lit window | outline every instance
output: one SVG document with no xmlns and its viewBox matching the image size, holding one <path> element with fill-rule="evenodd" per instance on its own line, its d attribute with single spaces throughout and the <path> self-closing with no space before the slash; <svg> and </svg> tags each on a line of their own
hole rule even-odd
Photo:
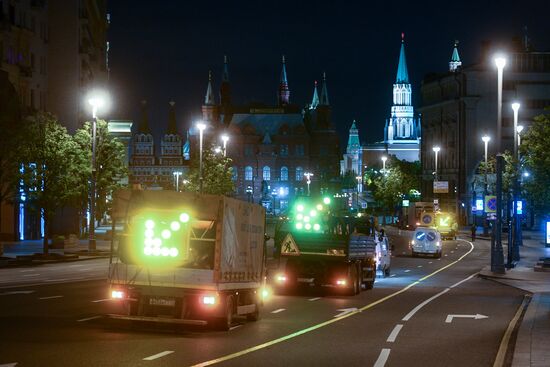
<svg viewBox="0 0 550 367">
<path fill-rule="evenodd" d="M 263 169 L 263 180 L 268 181 L 270 180 L 270 176 L 271 172 L 270 171 L 270 167 L 268 166 L 264 166 Z"/>
<path fill-rule="evenodd" d="M 245 169 L 245 180 L 250 181 L 253 179 L 253 171 L 251 166 L 246 166 Z"/>
<path fill-rule="evenodd" d="M 282 168 L 281 166 L 280 176 L 280 180 L 283 181 L 288 181 L 288 168 L 284 166 Z"/>
<path fill-rule="evenodd" d="M 296 175 L 295 180 L 297 181 L 301 181 L 303 178 L 303 168 L 301 167 L 296 167 Z"/>
</svg>

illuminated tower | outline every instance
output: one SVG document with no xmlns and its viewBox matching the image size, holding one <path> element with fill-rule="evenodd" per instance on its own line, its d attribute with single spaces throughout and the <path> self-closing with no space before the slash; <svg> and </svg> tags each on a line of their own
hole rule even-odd
<svg viewBox="0 0 550 367">
<path fill-rule="evenodd" d="M 290 104 L 290 92 L 287 77 L 285 57 L 283 54 L 282 59 L 282 68 L 280 78 L 279 88 L 278 95 L 278 102 L 279 106 L 284 106 Z"/>
<path fill-rule="evenodd" d="M 412 105 L 412 92 L 408 74 L 405 52 L 404 39 L 404 35 L 402 32 L 402 39 L 396 81 L 393 86 L 393 105 L 391 108 L 391 117 L 386 121 L 385 134 L 385 141 L 391 143 L 395 140 L 416 140 L 419 136 L 417 125 L 414 116 L 414 108 Z"/>
<path fill-rule="evenodd" d="M 202 107 L 202 117 L 205 122 L 213 123 L 217 121 L 218 114 L 218 107 L 215 102 L 212 84 L 212 74 L 210 70 L 209 72 L 208 83 L 203 106 Z"/>
<path fill-rule="evenodd" d="M 462 64 L 459 55 L 457 47 L 458 45 L 458 40 L 456 40 L 454 44 L 451 60 L 449 63 L 449 71 L 454 72 L 458 71 Z"/>
</svg>

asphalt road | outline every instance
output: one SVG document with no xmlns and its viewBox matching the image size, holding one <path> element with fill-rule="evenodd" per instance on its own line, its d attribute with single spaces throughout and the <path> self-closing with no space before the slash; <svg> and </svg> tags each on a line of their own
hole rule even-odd
<svg viewBox="0 0 550 367">
<path fill-rule="evenodd" d="M 141 327 L 104 321 L 100 315 L 116 311 L 119 306 L 107 299 L 107 260 L 103 259 L 25 268 L 1 269 L 0 274 L 0 366 L 14 364 L 18 366 L 181 366 L 217 364 L 235 366 L 437 366 L 492 366 L 503 335 L 523 299 L 523 292 L 474 276 L 489 261 L 488 243 L 482 240 L 472 244 L 464 240 L 444 242 L 442 259 L 410 257 L 407 250 L 408 233 L 401 235 L 396 233 L 390 237 L 395 246 L 391 277 L 377 279 L 374 289 L 353 297 L 338 296 L 311 292 L 290 296 L 275 296 L 264 306 L 261 319 L 256 322 L 238 322 L 230 332 L 222 332 L 194 327 Z"/>
</svg>

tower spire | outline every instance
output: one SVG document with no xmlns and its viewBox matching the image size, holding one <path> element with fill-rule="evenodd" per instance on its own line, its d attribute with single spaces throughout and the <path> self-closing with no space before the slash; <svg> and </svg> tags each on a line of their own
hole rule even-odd
<svg viewBox="0 0 550 367">
<path fill-rule="evenodd" d="M 222 106 L 226 106 L 231 104 L 231 90 L 229 81 L 228 64 L 228 60 L 227 55 L 224 55 L 224 63 L 222 75 L 222 82 L 220 88 L 220 103 Z"/>
<path fill-rule="evenodd" d="M 396 80 L 396 84 L 409 84 L 409 80 L 406 60 L 405 53 L 404 37 L 404 33 L 401 34 L 402 40 L 400 54 L 397 73 Z"/>
<path fill-rule="evenodd" d="M 212 88 L 212 73 L 210 70 L 209 73 L 208 84 L 204 102 L 204 105 L 213 105 L 215 104 L 214 99 Z"/>
<path fill-rule="evenodd" d="M 317 88 L 317 81 L 315 81 L 314 84 L 314 88 L 312 100 L 310 107 L 311 110 L 316 109 L 319 104 L 319 98 Z"/>
<path fill-rule="evenodd" d="M 462 64 L 459 56 L 458 49 L 457 49 L 459 41 L 455 40 L 452 54 L 451 59 L 449 63 L 449 71 L 454 72 L 456 72 L 461 65 Z"/>
<path fill-rule="evenodd" d="M 323 81 L 321 95 L 320 101 L 320 105 L 327 106 L 331 105 L 330 104 L 329 102 L 328 93 L 326 79 L 326 72 L 323 72 Z"/>
<path fill-rule="evenodd" d="M 282 57 L 282 68 L 281 72 L 279 85 L 278 102 L 280 106 L 282 106 L 290 104 L 290 91 L 289 89 L 286 68 L 286 62 L 284 54 Z"/>
<path fill-rule="evenodd" d="M 167 134 L 173 134 L 173 135 L 177 134 L 177 127 L 176 118 L 175 107 L 175 102 L 170 100 L 169 105 L 170 105 L 169 110 L 169 118 L 168 123 Z"/>
</svg>

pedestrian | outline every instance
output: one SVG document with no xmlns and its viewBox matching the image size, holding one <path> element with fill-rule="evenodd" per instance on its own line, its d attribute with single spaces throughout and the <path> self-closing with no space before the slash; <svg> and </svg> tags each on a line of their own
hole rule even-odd
<svg viewBox="0 0 550 367">
<path fill-rule="evenodd" d="M 476 230 L 477 228 L 474 222 L 471 227 L 471 236 L 472 242 L 474 242 L 476 238 Z"/>
</svg>

